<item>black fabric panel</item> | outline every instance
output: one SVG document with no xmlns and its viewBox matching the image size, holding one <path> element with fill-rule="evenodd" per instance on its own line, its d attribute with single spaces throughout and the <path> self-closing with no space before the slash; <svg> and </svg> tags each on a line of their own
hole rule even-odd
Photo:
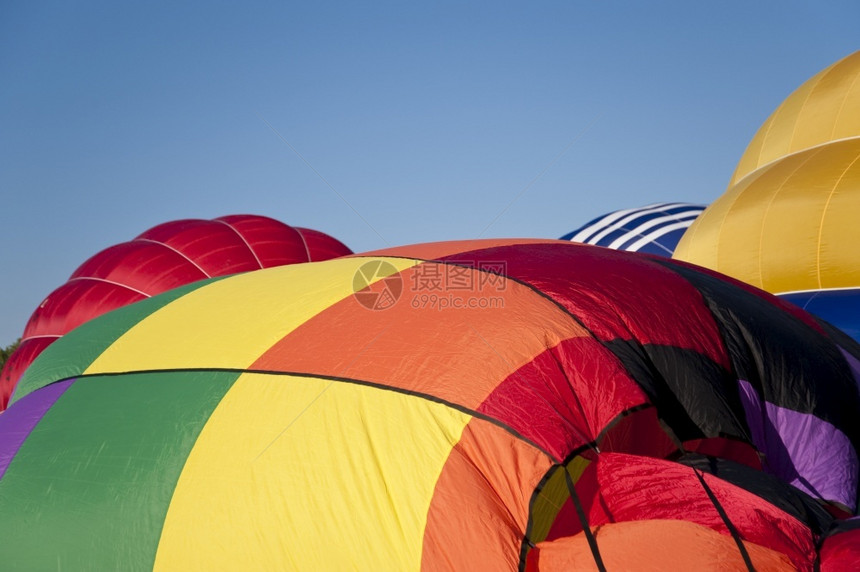
<svg viewBox="0 0 860 572">
<path fill-rule="evenodd" d="M 604 345 L 619 358 L 627 370 L 647 394 L 657 410 L 659 416 L 681 441 L 711 437 L 728 436 L 750 442 L 750 434 L 746 424 L 735 377 L 722 367 L 706 357 L 692 350 L 652 344 L 641 345 L 633 341 L 615 340 Z"/>
<path fill-rule="evenodd" d="M 847 353 L 856 359 L 860 363 L 860 344 L 850 336 L 840 329 L 823 320 L 813 316 L 820 325 L 827 333 L 830 338 L 835 342 Z"/>
<path fill-rule="evenodd" d="M 700 291 L 721 329 L 732 364 L 738 376 L 752 384 L 766 401 L 791 410 L 812 414 L 831 423 L 847 435 L 856 448 L 860 448 L 860 394 L 847 362 L 833 341 L 770 301 L 765 293 L 758 294 L 746 290 L 716 276 L 668 260 L 660 262 L 684 277 Z"/>
<path fill-rule="evenodd" d="M 678 459 L 678 462 L 713 475 L 760 497 L 809 526 L 814 533 L 819 535 L 829 530 L 835 519 L 818 501 L 792 486 L 785 483 L 773 476 L 747 466 L 727 460 L 695 454 L 688 454 Z"/>
</svg>

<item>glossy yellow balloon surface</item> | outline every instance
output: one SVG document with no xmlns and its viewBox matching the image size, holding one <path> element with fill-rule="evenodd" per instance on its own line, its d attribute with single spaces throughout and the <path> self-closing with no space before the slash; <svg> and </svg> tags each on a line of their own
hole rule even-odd
<svg viewBox="0 0 860 572">
<path fill-rule="evenodd" d="M 806 82 L 785 100 L 758 131 L 740 161 L 726 192 L 703 212 L 681 239 L 673 257 L 713 269 L 774 293 L 854 287 L 860 286 L 860 224 L 857 217 L 860 209 L 860 56 L 857 52 L 830 66 Z"/>
</svg>

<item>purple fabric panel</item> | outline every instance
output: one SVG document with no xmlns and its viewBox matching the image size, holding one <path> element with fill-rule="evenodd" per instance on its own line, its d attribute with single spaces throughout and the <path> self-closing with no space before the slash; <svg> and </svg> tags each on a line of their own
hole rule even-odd
<svg viewBox="0 0 860 572">
<path fill-rule="evenodd" d="M 840 347 L 839 349 L 851 368 L 856 384 L 857 382 L 858 389 L 860 389 L 860 362 L 852 355 Z"/>
<path fill-rule="evenodd" d="M 811 414 L 793 411 L 765 401 L 763 408 L 761 399 L 750 383 L 739 379 L 740 395 L 754 445 L 765 455 L 764 468 L 769 473 L 813 496 L 837 502 L 847 507 L 853 512 L 855 508 L 859 466 L 857 454 L 847 436 L 831 424 Z"/>
<path fill-rule="evenodd" d="M 49 385 L 26 396 L 19 401 L 15 403 L 0 415 L 0 478 L 1 480 L 12 460 L 26 439 L 48 410 L 70 386 L 74 380 L 67 380 Z"/>
</svg>

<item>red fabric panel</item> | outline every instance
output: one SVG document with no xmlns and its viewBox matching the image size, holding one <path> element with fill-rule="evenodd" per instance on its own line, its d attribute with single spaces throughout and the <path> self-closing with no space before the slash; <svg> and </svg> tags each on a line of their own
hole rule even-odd
<svg viewBox="0 0 860 572">
<path fill-rule="evenodd" d="M 737 440 L 717 437 L 712 438 L 687 441 L 683 443 L 685 452 L 695 453 L 730 460 L 753 468 L 758 470 L 762 470 L 762 460 L 760 455 L 753 445 Z"/>
<path fill-rule="evenodd" d="M 605 431 L 598 443 L 601 452 L 617 452 L 663 458 L 677 451 L 678 447 L 666 433 L 654 407 L 649 407 L 628 414 L 614 421 Z"/>
<path fill-rule="evenodd" d="M 606 522 L 615 522 L 604 518 L 595 521 L 590 515 L 592 511 L 592 505 L 596 503 L 602 503 L 600 483 L 595 465 L 596 461 L 592 461 L 575 481 L 576 493 L 588 518 L 589 526 L 593 527 L 597 524 L 602 524 Z M 583 529 L 582 523 L 577 513 L 573 502 L 569 497 L 557 515 L 555 520 L 545 540 L 553 540 L 580 533 Z M 601 454 L 596 458 L 601 459 L 605 455 Z M 592 454 L 587 457 L 593 458 Z"/>
<path fill-rule="evenodd" d="M 6 362 L 0 375 L 0 411 L 4 410 L 17 382 L 29 366 L 44 349 L 58 338 L 87 321 L 107 312 L 133 302 L 143 300 L 145 296 L 116 284 L 87 280 L 80 280 L 72 282 L 67 282 L 55 290 L 45 299 L 31 316 L 25 328 L 21 344 Z"/>
<path fill-rule="evenodd" d="M 623 454 L 605 453 L 587 468 L 575 485 L 592 527 L 611 522 L 662 519 L 687 520 L 728 535 L 729 531 L 691 468 L 673 462 Z M 704 478 L 743 539 L 787 555 L 798 568 L 805 569 L 811 567 L 816 555 L 811 532 L 805 525 L 754 494 L 705 473 Z"/>
<path fill-rule="evenodd" d="M 564 340 L 556 346 L 542 353 L 510 375 L 487 397 L 477 410 L 505 423 L 549 451 L 558 459 L 564 459 L 575 449 L 596 439 L 600 432 L 623 411 L 647 402 L 647 398 L 639 386 L 631 379 L 615 356 L 593 338 L 582 337 Z"/>
<path fill-rule="evenodd" d="M 820 552 L 820 558 L 821 572 L 844 572 L 860 570 L 860 529 L 853 529 L 830 536 L 825 539 Z"/>
<path fill-rule="evenodd" d="M 564 246 L 551 244 L 513 245 L 451 255 L 441 260 L 475 261 L 485 264 L 503 259 L 507 276 L 531 285 L 562 305 L 575 316 L 599 339 L 606 341 L 617 339 L 637 341 L 641 344 L 667 345 L 693 350 L 704 355 L 729 370 L 730 362 L 719 334 L 719 329 L 698 291 L 679 275 L 641 255 L 567 242 Z"/>
<path fill-rule="evenodd" d="M 324 233 L 311 229 L 296 227 L 296 230 L 300 233 L 304 240 L 308 250 L 311 261 L 321 261 L 352 254 L 352 250 L 338 240 Z"/>
<path fill-rule="evenodd" d="M 572 500 L 568 497 L 560 509 L 544 541 L 549 541 L 574 535 L 582 532 L 583 527 Z M 590 470 L 591 464 L 575 482 L 577 494 L 581 502 L 584 498 L 590 503 L 600 493 L 594 470 Z M 583 505 L 587 514 L 590 505 Z"/>
<path fill-rule="evenodd" d="M 23 338 L 47 335 L 62 335 L 87 321 L 114 309 L 147 298 L 145 296 L 116 284 L 87 280 L 80 280 L 65 283 L 50 294 L 32 315 L 25 329 Z"/>
<path fill-rule="evenodd" d="M 583 530 L 576 511 L 575 506 L 569 497 L 560 508 L 552 525 L 544 541 L 550 541 L 575 535 L 579 533 Z"/>
<path fill-rule="evenodd" d="M 225 223 L 238 232 L 254 253 L 262 266 L 265 268 L 310 261 L 304 239 L 297 229 L 273 219 L 267 217 L 252 215 L 231 215 L 214 219 Z"/>
<path fill-rule="evenodd" d="M 33 338 L 22 340 L 18 348 L 12 354 L 4 365 L 0 374 L 0 412 L 5 409 L 17 383 L 24 372 L 42 351 L 57 338 L 51 337 L 44 338 Z"/>
<path fill-rule="evenodd" d="M 260 266 L 253 253 L 240 235 L 226 224 L 204 220 L 187 219 L 168 222 L 152 228 L 139 235 L 135 240 L 150 240 L 164 244 L 179 252 L 203 270 L 207 276 L 219 276 L 258 269 Z"/>
<path fill-rule="evenodd" d="M 606 570 L 613 571 L 647 570 L 652 571 L 675 570 L 679 571 L 746 572 L 747 568 L 733 539 L 703 526 L 679 520 L 647 520 L 602 525 L 593 531 Z M 528 554 L 525 569 L 529 572 L 565 570 L 597 570 L 595 560 L 584 534 L 539 543 Z M 744 540 L 745 547 L 756 570 L 773 572 L 797 570 L 784 554 Z"/>
<path fill-rule="evenodd" d="M 162 244 L 143 241 L 133 241 L 112 246 L 98 253 L 83 263 L 71 276 L 70 280 L 85 278 L 96 278 L 124 285 L 150 296 L 199 280 L 208 276 L 192 262 L 181 254 Z"/>
</svg>

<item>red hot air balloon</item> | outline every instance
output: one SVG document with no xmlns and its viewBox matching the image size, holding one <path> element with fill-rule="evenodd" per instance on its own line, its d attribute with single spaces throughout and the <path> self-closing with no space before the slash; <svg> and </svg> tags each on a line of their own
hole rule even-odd
<svg viewBox="0 0 860 572">
<path fill-rule="evenodd" d="M 269 217 L 254 215 L 230 215 L 211 220 L 185 219 L 163 223 L 147 230 L 132 240 L 106 248 L 85 261 L 71 276 L 68 281 L 50 293 L 33 313 L 26 326 L 19 346 L 6 363 L 0 375 L 0 411 L 4 410 L 17 381 L 37 356 L 55 340 L 83 323 L 112 310 L 198 280 L 260 269 L 304 262 L 325 260 L 353 253 L 350 249 L 333 237 L 315 230 L 290 226 Z"/>
</svg>

